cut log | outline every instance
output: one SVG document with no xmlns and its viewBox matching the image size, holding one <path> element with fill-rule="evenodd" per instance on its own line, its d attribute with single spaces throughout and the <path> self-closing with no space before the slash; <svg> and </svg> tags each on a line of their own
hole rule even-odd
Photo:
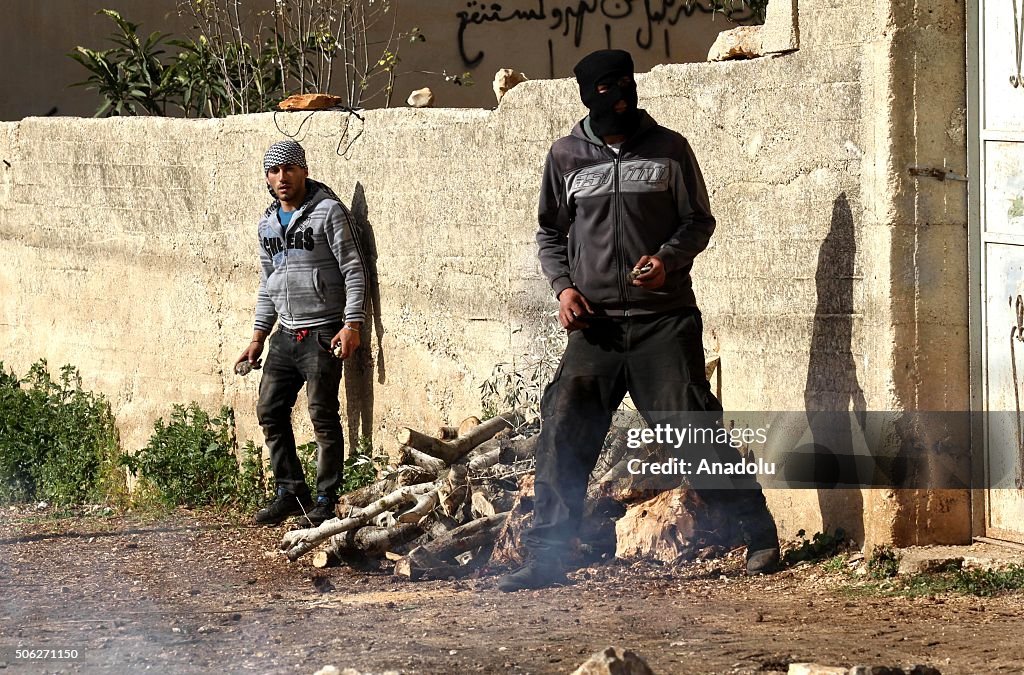
<svg viewBox="0 0 1024 675">
<path fill-rule="evenodd" d="M 539 433 L 525 438 L 514 439 L 502 444 L 499 459 L 500 463 L 505 464 L 511 464 L 535 457 L 537 445 L 540 437 Z"/>
<path fill-rule="evenodd" d="M 285 551 L 289 559 L 293 562 L 328 538 L 362 526 L 386 511 L 390 511 L 419 496 L 438 488 L 433 484 L 428 483 L 403 487 L 342 519 L 336 518 L 324 522 L 319 527 L 296 530 L 288 532 L 283 536 L 280 548 Z"/>
<path fill-rule="evenodd" d="M 455 465 L 449 469 L 438 491 L 438 497 L 442 511 L 449 517 L 458 518 L 463 507 L 470 497 L 470 489 L 468 479 L 468 468 L 462 465 Z"/>
<path fill-rule="evenodd" d="M 507 514 L 499 514 L 488 518 L 477 519 L 452 531 L 446 536 L 414 549 L 404 558 L 396 563 L 395 574 L 405 576 L 414 580 L 426 577 L 457 576 L 464 571 L 453 558 L 460 553 L 492 544 L 496 533 L 505 521 Z"/>
<path fill-rule="evenodd" d="M 492 438 L 482 443 L 478 446 L 470 451 L 460 458 L 459 463 L 463 463 L 468 465 L 472 463 L 475 459 L 496 449 L 500 449 L 502 441 L 497 438 Z"/>
<path fill-rule="evenodd" d="M 321 550 L 314 553 L 312 560 L 313 567 L 318 568 L 322 568 L 338 566 L 341 562 L 341 558 L 337 555 L 327 550 Z"/>
<path fill-rule="evenodd" d="M 313 565 L 317 567 L 334 565 L 351 555 L 360 554 L 370 557 L 379 557 L 411 541 L 422 534 L 422 529 L 414 524 L 399 524 L 390 528 L 384 528 L 367 526 L 332 537 L 326 547 L 314 555 Z"/>
<path fill-rule="evenodd" d="M 474 428 L 481 424 L 481 420 L 475 416 L 471 416 L 464 419 L 457 427 L 456 437 L 465 436 Z"/>
<path fill-rule="evenodd" d="M 591 481 L 599 480 L 622 460 L 629 450 L 627 444 L 627 431 L 621 428 L 613 427 L 606 436 L 601 453 L 590 477 Z"/>
<path fill-rule="evenodd" d="M 469 469 L 474 472 L 479 472 L 484 470 L 499 463 L 501 452 L 500 445 L 481 453 L 471 459 L 468 463 Z"/>
<path fill-rule="evenodd" d="M 459 433 L 459 428 L 455 426 L 440 426 L 435 436 L 441 440 L 452 440 L 458 437 Z"/>
<path fill-rule="evenodd" d="M 510 511 L 514 505 L 517 491 L 507 489 L 502 485 L 505 481 L 486 478 L 480 481 L 474 481 L 471 485 L 472 492 L 471 499 L 472 514 L 476 517 L 488 517 L 496 514 Z"/>
<path fill-rule="evenodd" d="M 507 566 L 511 567 L 521 565 L 526 561 L 528 553 L 521 541 L 522 534 L 532 525 L 533 515 L 534 489 L 534 474 L 527 474 L 521 478 L 518 491 L 514 499 L 513 505 L 503 526 L 497 535 L 491 558 L 491 565 Z"/>
<path fill-rule="evenodd" d="M 521 437 L 505 439 L 499 438 L 494 438 L 483 443 L 465 455 L 461 461 L 467 464 L 472 472 L 479 473 L 496 464 L 512 464 L 534 457 L 539 437 L 539 433 L 529 437 Z"/>
<path fill-rule="evenodd" d="M 433 455 L 422 452 L 408 445 L 401 445 L 399 457 L 402 463 L 418 467 L 436 476 L 443 472 L 447 465 L 446 461 Z"/>
<path fill-rule="evenodd" d="M 410 509 L 397 516 L 398 523 L 418 523 L 430 514 L 438 502 L 438 491 L 435 490 L 419 496 L 415 505 Z"/>
<path fill-rule="evenodd" d="M 435 509 L 426 519 L 418 524 L 423 533 L 413 540 L 395 549 L 396 551 L 405 553 L 415 548 L 429 543 L 437 539 L 447 536 L 450 531 L 455 529 L 461 525 L 458 522 Z"/>
<path fill-rule="evenodd" d="M 387 475 L 371 484 L 340 496 L 337 510 L 338 516 L 345 517 L 351 509 L 362 508 L 379 499 L 389 494 L 399 487 L 435 481 L 437 476 L 420 467 L 406 465 L 402 465 Z"/>
<path fill-rule="evenodd" d="M 407 469 L 409 470 L 399 472 L 396 478 L 394 488 L 395 489 L 409 485 L 413 485 L 436 481 L 437 475 L 421 467 L 409 466 L 399 468 Z"/>
<path fill-rule="evenodd" d="M 726 535 L 727 522 L 714 523 L 714 514 L 692 489 L 677 488 L 662 493 L 652 498 L 630 505 L 623 516 L 616 522 L 616 557 L 623 558 L 641 557 L 669 562 L 692 559 L 704 547 L 725 542 L 718 539 Z"/>
<path fill-rule="evenodd" d="M 470 429 L 466 433 L 451 441 L 443 441 L 409 428 L 401 428 L 398 433 L 399 443 L 411 447 L 445 461 L 450 464 L 454 462 L 471 450 L 504 429 L 516 427 L 524 422 L 522 413 L 514 411 L 490 419 Z"/>
<path fill-rule="evenodd" d="M 665 474 L 657 475 L 635 475 L 629 472 L 630 461 L 637 457 L 632 452 L 626 451 L 612 468 L 599 478 L 591 477 L 588 489 L 588 499 L 592 500 L 607 496 L 625 504 L 646 500 L 666 491 L 679 487 L 682 481 L 682 477 Z M 646 462 L 663 462 L 667 456 L 666 452 L 661 446 L 654 446 L 647 454 L 639 458 Z M 615 453 L 610 453 L 608 458 L 613 457 Z"/>
</svg>

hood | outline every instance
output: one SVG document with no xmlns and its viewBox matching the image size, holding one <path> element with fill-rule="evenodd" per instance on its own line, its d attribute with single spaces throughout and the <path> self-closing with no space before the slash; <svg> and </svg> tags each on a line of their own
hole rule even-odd
<svg viewBox="0 0 1024 675">
<path fill-rule="evenodd" d="M 306 178 L 306 198 L 296 211 L 299 212 L 304 212 L 313 206 L 326 199 L 331 199 L 340 203 L 341 201 L 331 188 L 324 184 L 314 180 Z M 264 213 L 265 218 L 274 214 L 280 207 L 280 202 L 276 198 L 267 208 Z"/>
<path fill-rule="evenodd" d="M 594 134 L 590 127 L 589 115 L 577 123 L 573 128 L 570 135 L 597 146 L 604 147 L 605 145 L 602 139 Z M 656 121 L 645 110 L 641 109 L 640 111 L 641 119 L 637 131 L 631 136 L 626 139 L 628 141 L 641 135 L 657 125 Z"/>
</svg>

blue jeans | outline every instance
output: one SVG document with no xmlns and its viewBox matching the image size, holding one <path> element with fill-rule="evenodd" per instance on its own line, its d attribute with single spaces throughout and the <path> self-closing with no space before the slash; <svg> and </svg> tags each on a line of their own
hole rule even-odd
<svg viewBox="0 0 1024 675">
<path fill-rule="evenodd" d="M 329 352 L 330 341 L 341 325 L 311 329 L 300 339 L 300 333 L 282 327 L 271 335 L 259 390 L 257 417 L 263 430 L 277 487 L 293 494 L 307 494 L 308 489 L 297 452 L 291 421 L 291 414 L 299 391 L 305 383 L 310 417 L 318 446 L 316 491 L 320 495 L 335 496 L 341 484 L 344 459 L 344 443 L 340 419 L 339 390 L 343 363 Z"/>
</svg>

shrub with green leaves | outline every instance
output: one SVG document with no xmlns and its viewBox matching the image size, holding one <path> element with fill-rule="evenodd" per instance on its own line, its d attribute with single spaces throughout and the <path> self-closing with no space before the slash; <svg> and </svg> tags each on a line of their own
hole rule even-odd
<svg viewBox="0 0 1024 675">
<path fill-rule="evenodd" d="M 831 558 L 839 553 L 846 540 L 846 532 L 841 528 L 836 528 L 832 533 L 826 532 L 816 532 L 809 541 L 806 536 L 806 532 L 802 529 L 797 532 L 797 536 L 800 540 L 799 546 L 785 552 L 783 556 L 783 564 L 792 565 L 805 561 L 813 561 Z"/>
<path fill-rule="evenodd" d="M 31 366 L 28 376 L 20 380 L 0 362 L 0 503 L 20 502 L 41 499 L 60 505 L 74 504 L 103 499 L 108 495 L 123 492 L 123 475 L 118 468 L 118 435 L 109 403 L 102 395 L 83 390 L 79 373 L 73 366 L 64 365 L 57 381 L 52 378 L 44 359 Z"/>
<path fill-rule="evenodd" d="M 240 509 L 248 511 L 263 507 L 270 499 L 273 492 L 273 477 L 269 467 L 263 458 L 263 448 L 252 441 L 248 441 L 243 447 L 234 503 Z"/>
<path fill-rule="evenodd" d="M 338 493 L 344 494 L 368 485 L 376 480 L 380 468 L 386 465 L 386 459 L 382 456 L 373 456 L 371 446 L 367 437 L 361 437 L 355 454 L 350 455 L 344 462 L 343 479 Z M 316 470 L 318 449 L 314 440 L 297 447 L 297 451 L 309 489 L 312 494 L 316 494 Z"/>
<path fill-rule="evenodd" d="M 212 416 L 194 402 L 187 406 L 175 405 L 168 424 L 162 418 L 156 421 L 153 434 L 148 445 L 134 455 L 125 456 L 123 461 L 133 473 L 151 484 L 158 490 L 160 501 L 169 506 L 227 505 L 235 500 L 240 474 L 235 452 L 234 416 L 231 408 L 223 407 L 217 416 Z"/>
<path fill-rule="evenodd" d="M 900 558 L 896 551 L 890 546 L 878 546 L 873 551 L 867 562 L 867 566 L 868 574 L 874 579 L 887 579 L 896 577 L 899 571 Z"/>
<path fill-rule="evenodd" d="M 386 458 L 382 456 L 374 456 L 368 443 L 363 443 L 364 439 L 360 439 L 360 451 L 356 454 L 349 457 L 345 463 L 341 493 L 347 493 L 373 483 L 377 479 L 380 469 L 386 465 Z"/>
</svg>

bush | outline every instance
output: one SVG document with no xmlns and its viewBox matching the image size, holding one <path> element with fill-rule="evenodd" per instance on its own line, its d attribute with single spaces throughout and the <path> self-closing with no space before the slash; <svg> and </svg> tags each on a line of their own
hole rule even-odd
<svg viewBox="0 0 1024 675">
<path fill-rule="evenodd" d="M 868 560 L 867 565 L 867 569 L 871 578 L 881 580 L 896 577 L 899 571 L 900 557 L 892 547 L 886 546 L 878 546 L 874 550 Z"/>
<path fill-rule="evenodd" d="M 367 437 L 361 437 L 355 454 L 349 456 L 344 463 L 342 484 L 339 489 L 339 494 L 344 494 L 360 488 L 373 482 L 377 479 L 379 469 L 386 465 L 386 458 L 380 456 L 376 457 L 372 456 L 372 448 Z M 316 494 L 316 472 L 318 448 L 314 440 L 297 447 L 297 451 L 309 489 L 311 494 Z"/>
<path fill-rule="evenodd" d="M 0 502 L 20 502 L 41 499 L 60 505 L 80 504 L 124 492 L 124 477 L 118 467 L 118 435 L 109 403 L 102 395 L 82 390 L 79 372 L 71 365 L 61 368 L 59 382 L 52 379 L 45 360 L 40 360 L 31 367 L 27 376 L 21 381 L 0 362 Z"/>
<path fill-rule="evenodd" d="M 218 416 L 213 417 L 194 402 L 187 407 L 175 404 L 168 424 L 161 418 L 155 423 L 153 435 L 148 445 L 133 456 L 125 456 L 122 461 L 135 474 L 158 489 L 160 501 L 169 506 L 195 507 L 205 505 L 225 506 L 235 501 L 241 474 L 235 455 L 234 415 L 230 408 L 222 407 Z"/>
<path fill-rule="evenodd" d="M 265 506 L 272 496 L 273 490 L 272 474 L 263 458 L 263 448 L 252 441 L 248 441 L 243 449 L 234 503 L 237 508 L 246 511 L 251 511 Z"/>
<path fill-rule="evenodd" d="M 349 457 L 345 463 L 341 493 L 347 493 L 373 483 L 377 478 L 380 471 L 387 463 L 387 459 L 383 455 L 373 456 L 372 449 L 368 438 L 361 436 L 357 453 Z"/>
<path fill-rule="evenodd" d="M 785 565 L 793 565 L 800 562 L 822 560 L 834 557 L 839 553 L 846 540 L 846 532 L 841 528 L 836 528 L 833 533 L 826 532 L 816 532 L 809 541 L 803 528 L 796 535 L 800 539 L 799 546 L 785 552 L 782 560 Z"/>
</svg>

